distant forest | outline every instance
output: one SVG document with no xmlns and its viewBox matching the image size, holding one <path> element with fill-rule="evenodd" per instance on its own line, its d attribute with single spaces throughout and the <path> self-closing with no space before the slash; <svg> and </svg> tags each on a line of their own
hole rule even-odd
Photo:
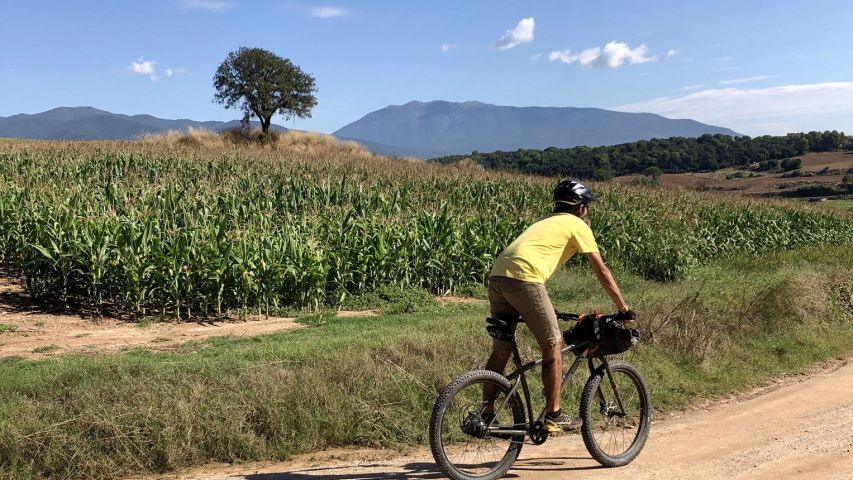
<svg viewBox="0 0 853 480">
<path fill-rule="evenodd" d="M 736 137 L 720 134 L 713 135 L 707 134 L 697 138 L 674 137 L 666 139 L 644 140 L 612 146 L 533 149 L 521 149 L 509 152 L 500 151 L 489 153 L 473 152 L 469 155 L 458 155 L 436 158 L 431 161 L 442 163 L 455 163 L 468 158 L 487 169 L 503 169 L 550 176 L 568 176 L 579 178 L 603 180 L 622 175 L 643 173 L 650 170 L 666 173 L 678 173 L 716 170 L 722 168 L 741 166 L 772 160 L 782 160 L 812 152 L 826 152 L 845 148 L 853 151 L 853 139 L 838 131 L 813 132 L 806 133 L 792 133 L 785 136 Z"/>
</svg>

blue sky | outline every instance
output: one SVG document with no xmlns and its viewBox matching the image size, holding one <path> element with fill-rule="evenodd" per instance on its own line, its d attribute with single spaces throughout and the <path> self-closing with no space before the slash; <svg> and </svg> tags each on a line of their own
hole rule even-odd
<svg viewBox="0 0 853 480">
<path fill-rule="evenodd" d="M 853 1 L 607 1 L 333 1 L 157 0 L 143 1 L 3 1 L 0 23 L 0 116 L 43 111 L 58 106 L 89 105 L 119 113 L 147 113 L 162 117 L 204 120 L 240 118 L 239 114 L 212 103 L 212 75 L 228 52 L 240 46 L 262 47 L 288 58 L 317 78 L 319 103 L 310 119 L 287 122 L 288 127 L 330 132 L 380 107 L 416 100 L 476 100 L 503 105 L 576 106 L 655 112 L 674 118 L 692 118 L 754 135 L 817 129 L 841 129 L 853 134 Z"/>
</svg>

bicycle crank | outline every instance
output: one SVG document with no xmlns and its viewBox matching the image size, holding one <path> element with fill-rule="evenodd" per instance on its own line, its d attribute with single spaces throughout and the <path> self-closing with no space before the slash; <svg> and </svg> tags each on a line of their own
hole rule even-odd
<svg viewBox="0 0 853 480">
<path fill-rule="evenodd" d="M 534 445 L 540 445 L 544 443 L 547 439 L 549 435 L 549 432 L 542 421 L 536 421 L 531 425 L 529 433 L 531 440 Z"/>
</svg>

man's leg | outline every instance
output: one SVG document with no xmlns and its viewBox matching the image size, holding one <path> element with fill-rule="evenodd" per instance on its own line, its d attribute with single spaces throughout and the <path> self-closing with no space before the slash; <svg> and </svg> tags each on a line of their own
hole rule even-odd
<svg viewBox="0 0 853 480">
<path fill-rule="evenodd" d="M 545 423 L 548 430 L 553 432 L 577 428 L 580 424 L 562 412 L 560 402 L 562 383 L 563 364 L 562 359 L 562 337 L 554 309 L 544 285 L 524 282 L 520 287 L 519 295 L 505 294 L 507 299 L 523 316 L 527 325 L 539 344 L 543 355 L 542 376 L 546 399 L 546 414 Z"/>
<path fill-rule="evenodd" d="M 485 366 L 486 369 L 503 374 L 511 354 L 511 352 L 493 349 L 492 353 L 489 358 Z M 491 383 L 485 383 L 483 386 L 483 400 L 485 404 L 483 411 L 483 415 L 494 415 L 494 400 L 497 393 L 497 386 Z"/>
<path fill-rule="evenodd" d="M 487 370 L 493 371 L 500 374 L 504 374 L 506 366 L 511 356 L 511 352 L 507 351 L 493 349 L 492 353 L 486 363 L 485 368 Z"/>
<path fill-rule="evenodd" d="M 554 345 L 541 345 L 543 358 L 542 369 L 542 380 L 545 388 L 546 402 L 546 412 L 557 412 L 561 410 L 560 401 L 560 394 L 562 383 L 562 355 L 561 351 L 562 345 L 562 341 Z"/>
<path fill-rule="evenodd" d="M 504 299 L 499 287 L 499 281 L 490 277 L 489 282 L 488 296 L 490 304 L 490 312 L 493 317 L 500 318 L 513 318 L 518 316 L 518 312 Z M 504 374 L 506 366 L 511 356 L 511 345 L 505 341 L 493 339 L 493 345 L 492 352 L 485 365 L 485 369 L 501 374 Z M 493 414 L 494 408 L 493 401 L 497 391 L 496 386 L 492 384 L 484 384 L 483 391 L 483 399 L 486 404 L 484 411 L 485 415 Z"/>
</svg>

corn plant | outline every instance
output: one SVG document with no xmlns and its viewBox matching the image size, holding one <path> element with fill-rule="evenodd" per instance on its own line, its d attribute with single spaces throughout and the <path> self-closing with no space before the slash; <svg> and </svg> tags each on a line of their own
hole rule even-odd
<svg viewBox="0 0 853 480">
<path fill-rule="evenodd" d="M 0 145 L 0 260 L 24 273 L 27 287 L 36 295 L 144 314 L 156 312 L 183 317 L 224 314 L 229 310 L 264 313 L 284 307 L 334 305 L 379 287 L 422 288 L 437 294 L 450 293 L 465 285 L 483 283 L 497 254 L 528 225 L 549 211 L 550 190 L 556 179 L 469 170 L 372 156 L 348 149 L 296 150 L 166 148 L 139 143 L 5 142 Z M 607 260 L 655 280 L 666 281 L 690 275 L 696 266 L 713 258 L 743 253 L 756 255 L 806 245 L 853 243 L 853 222 L 849 217 L 821 211 L 803 204 L 729 199 L 713 195 L 601 183 L 592 185 L 600 199 L 591 209 L 591 224 Z"/>
</svg>

